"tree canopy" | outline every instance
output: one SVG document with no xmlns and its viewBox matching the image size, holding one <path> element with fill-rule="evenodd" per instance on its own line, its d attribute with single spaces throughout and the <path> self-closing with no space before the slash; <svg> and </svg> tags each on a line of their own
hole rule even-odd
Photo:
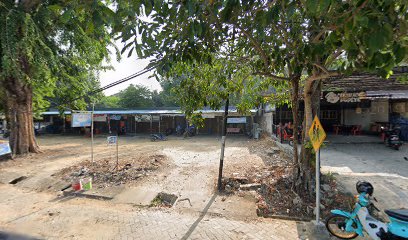
<svg viewBox="0 0 408 240">
<path fill-rule="evenodd" d="M 0 4 L 0 92 L 4 94 L 6 113 L 10 122 L 10 141 L 13 153 L 37 152 L 38 148 L 33 135 L 34 131 L 32 120 L 34 113 L 49 106 L 49 100 L 55 100 L 58 105 L 63 104 L 67 107 L 76 108 L 82 108 L 86 105 L 83 99 L 72 100 L 98 86 L 95 84 L 97 71 L 103 69 L 102 60 L 109 58 L 110 54 L 108 47 L 112 42 L 114 31 L 122 29 L 121 19 L 124 10 L 120 6 L 127 1 L 117 1 L 114 10 L 110 8 L 114 2 L 110 1 L 76 1 L 52 0 L 48 1 L 32 0 L 2 0 Z"/>
<path fill-rule="evenodd" d="M 393 68 L 407 58 L 408 48 L 408 3 L 404 0 L 389 1 L 375 0 L 342 1 L 332 0 L 323 1 L 307 0 L 294 1 L 290 0 L 271 1 L 251 0 L 201 1 L 190 0 L 177 2 L 155 2 L 154 6 L 145 7 L 145 13 L 148 17 L 134 25 L 132 37 L 122 39 L 130 44 L 123 49 L 135 47 L 139 57 L 156 57 L 152 64 L 158 66 L 156 74 L 168 76 L 181 62 L 189 73 L 188 65 L 203 69 L 206 63 L 213 67 L 215 72 L 217 67 L 213 60 L 222 59 L 237 63 L 245 63 L 253 76 L 263 76 L 262 80 L 270 81 L 271 87 L 281 80 L 290 84 L 294 113 L 297 113 L 299 88 L 303 87 L 305 122 L 304 129 L 310 128 L 318 101 L 319 82 L 330 77 L 360 71 L 374 72 L 385 78 L 389 77 Z M 194 88 L 194 83 L 200 84 L 196 77 L 196 81 L 181 86 L 189 95 L 184 104 L 190 107 L 202 104 L 200 95 L 211 96 L 213 89 L 209 87 L 202 87 L 200 92 Z M 307 171 L 308 178 L 297 178 L 298 182 L 303 183 L 308 191 L 311 186 L 311 160 L 304 157 L 301 162 L 297 162 L 297 147 L 294 143 L 295 161 L 302 175 Z M 229 78 L 210 79 L 212 83 L 222 82 L 224 87 L 231 83 Z M 240 89 L 228 89 L 238 94 L 244 87 L 243 83 Z M 306 134 L 304 147 L 307 146 L 308 138 Z M 232 45 L 235 51 L 228 51 Z M 299 123 L 294 118 L 294 125 Z"/>
</svg>

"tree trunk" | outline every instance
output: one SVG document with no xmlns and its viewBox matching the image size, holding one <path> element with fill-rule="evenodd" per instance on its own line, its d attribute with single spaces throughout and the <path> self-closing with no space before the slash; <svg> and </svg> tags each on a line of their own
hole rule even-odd
<svg viewBox="0 0 408 240">
<path fill-rule="evenodd" d="M 34 133 L 32 99 L 33 93 L 31 88 L 15 78 L 8 78 L 5 82 L 5 88 L 7 99 L 6 98 L 7 113 L 9 121 L 10 136 L 9 140 L 13 155 L 20 154 L 26 154 L 30 152 L 37 153 L 40 151 L 36 141 Z"/>
<path fill-rule="evenodd" d="M 307 133 L 311 126 L 314 116 L 317 112 L 317 108 L 320 102 L 320 92 L 317 87 L 319 83 L 316 81 L 306 80 L 304 88 L 304 112 L 303 137 L 303 143 L 300 157 L 294 173 L 294 187 L 295 191 L 299 194 L 308 193 L 311 198 L 313 195 L 314 178 L 315 166 L 315 161 L 313 149 L 311 145 L 309 137 Z"/>
<path fill-rule="evenodd" d="M 299 161 L 298 152 L 298 136 L 299 116 L 299 110 L 298 112 L 299 104 L 299 100 L 298 102 L 299 96 L 299 84 L 300 78 L 298 77 L 294 77 L 291 81 L 292 92 L 291 95 L 292 108 L 293 122 L 293 163 L 298 166 L 298 159 Z"/>
</svg>

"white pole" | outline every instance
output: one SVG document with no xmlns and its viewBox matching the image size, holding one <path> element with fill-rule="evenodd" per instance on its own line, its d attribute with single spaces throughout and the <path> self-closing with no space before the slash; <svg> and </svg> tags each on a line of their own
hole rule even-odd
<svg viewBox="0 0 408 240">
<path fill-rule="evenodd" d="M 316 224 L 319 224 L 320 216 L 320 148 L 316 153 L 316 190 Z"/>
<path fill-rule="evenodd" d="M 119 163 L 118 156 L 118 136 L 117 134 L 116 143 L 116 169 L 118 172 L 119 168 L 118 170 L 118 163 L 119 165 L 118 161 Z"/>
<path fill-rule="evenodd" d="M 93 118 L 94 114 L 94 103 L 92 103 L 92 107 L 91 120 L 91 155 L 92 163 L 94 163 L 93 144 L 94 146 L 94 138 L 93 134 L 94 130 L 94 122 Z"/>
</svg>

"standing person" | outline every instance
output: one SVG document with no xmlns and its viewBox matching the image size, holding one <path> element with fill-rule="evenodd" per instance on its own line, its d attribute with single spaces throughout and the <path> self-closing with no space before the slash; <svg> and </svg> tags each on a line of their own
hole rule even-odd
<svg viewBox="0 0 408 240">
<path fill-rule="evenodd" d="M 125 135 L 126 134 L 125 121 L 120 121 L 119 125 L 120 129 L 121 130 L 119 130 L 121 134 Z"/>
</svg>

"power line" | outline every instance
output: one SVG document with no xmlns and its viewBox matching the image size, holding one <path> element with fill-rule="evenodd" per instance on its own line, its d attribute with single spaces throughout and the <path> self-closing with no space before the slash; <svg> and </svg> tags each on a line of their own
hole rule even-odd
<svg viewBox="0 0 408 240">
<path fill-rule="evenodd" d="M 64 106 L 68 105 L 68 104 L 85 97 L 88 96 L 90 96 L 103 91 L 110 88 L 125 82 L 142 75 L 154 69 L 156 67 L 151 67 L 147 69 L 145 69 L 140 71 L 123 78 L 116 81 L 112 83 L 95 90 L 90 91 L 78 97 L 73 99 L 66 103 L 54 105 L 54 106 L 51 105 L 50 108 L 52 107 L 57 107 Z"/>
</svg>

